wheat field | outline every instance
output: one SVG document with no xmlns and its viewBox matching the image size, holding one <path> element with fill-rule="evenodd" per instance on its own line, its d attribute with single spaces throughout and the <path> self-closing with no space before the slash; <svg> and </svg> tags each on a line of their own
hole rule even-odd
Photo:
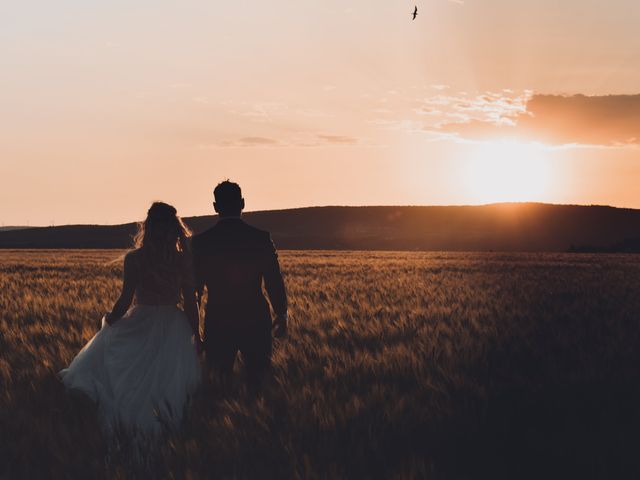
<svg viewBox="0 0 640 480">
<path fill-rule="evenodd" d="M 0 252 L 0 478 L 470 478 L 637 478 L 640 473 L 640 257 L 627 255 L 345 252 L 282 252 L 280 256 L 290 300 L 290 337 L 275 344 L 273 376 L 257 401 L 246 395 L 239 375 L 231 393 L 222 396 L 215 378 L 207 376 L 181 431 L 162 438 L 143 464 L 130 456 L 124 440 L 116 449 L 101 436 L 92 407 L 75 403 L 67 395 L 55 375 L 97 331 L 100 316 L 110 308 L 120 289 L 123 251 L 8 251 Z"/>
</svg>

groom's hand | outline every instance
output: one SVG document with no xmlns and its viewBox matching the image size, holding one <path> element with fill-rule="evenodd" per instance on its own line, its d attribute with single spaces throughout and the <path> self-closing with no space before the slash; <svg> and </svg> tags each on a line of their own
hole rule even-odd
<svg viewBox="0 0 640 480">
<path fill-rule="evenodd" d="M 285 314 L 280 314 L 276 316 L 276 318 L 273 323 L 273 334 L 275 338 L 285 338 L 287 335 L 287 321 L 288 317 L 286 312 Z"/>
</svg>

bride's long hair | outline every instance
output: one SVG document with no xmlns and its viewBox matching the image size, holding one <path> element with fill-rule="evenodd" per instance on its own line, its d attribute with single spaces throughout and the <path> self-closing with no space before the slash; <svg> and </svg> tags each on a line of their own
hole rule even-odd
<svg viewBox="0 0 640 480">
<path fill-rule="evenodd" d="M 134 245 L 140 252 L 145 267 L 152 271 L 157 269 L 166 270 L 172 270 L 178 267 L 179 261 L 181 256 L 189 253 L 189 239 L 191 232 L 178 215 L 176 209 L 167 203 L 159 202 L 154 202 L 148 210 L 146 219 L 138 224 L 138 231 L 134 238 Z"/>
</svg>

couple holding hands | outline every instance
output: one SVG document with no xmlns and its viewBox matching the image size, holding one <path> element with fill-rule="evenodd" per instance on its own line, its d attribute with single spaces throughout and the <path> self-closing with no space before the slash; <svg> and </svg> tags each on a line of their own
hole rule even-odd
<svg viewBox="0 0 640 480">
<path fill-rule="evenodd" d="M 172 206 L 158 201 L 152 205 L 136 236 L 135 248 L 125 255 L 122 291 L 111 312 L 103 318 L 101 329 L 84 347 L 60 375 L 65 386 L 71 391 L 90 398 L 97 406 L 103 425 L 109 430 L 119 425 L 157 434 L 164 425 L 178 426 L 189 398 L 202 382 L 198 353 L 203 349 L 207 364 L 221 376 L 223 386 L 230 383 L 237 352 L 242 354 L 249 389 L 257 393 L 271 365 L 272 337 L 284 337 L 287 333 L 287 297 L 276 250 L 269 233 L 246 224 L 241 218 L 244 202 L 239 185 L 225 180 L 214 189 L 214 207 L 219 216 L 217 225 L 193 237 Z M 201 341 L 199 329 L 199 307 L 205 305 L 204 336 Z M 263 293 L 263 284 L 275 315 L 273 323 L 269 304 Z"/>
</svg>

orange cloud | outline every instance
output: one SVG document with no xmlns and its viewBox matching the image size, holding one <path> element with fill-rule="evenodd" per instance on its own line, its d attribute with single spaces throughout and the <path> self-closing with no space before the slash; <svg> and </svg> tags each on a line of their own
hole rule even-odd
<svg viewBox="0 0 640 480">
<path fill-rule="evenodd" d="M 345 146 L 359 144 L 358 138 L 344 135 L 320 134 L 311 135 L 309 134 L 303 134 L 287 141 L 269 137 L 255 136 L 249 136 L 240 138 L 233 140 L 225 140 L 212 144 L 206 145 L 202 145 L 203 148 L 238 147 L 284 147 L 288 146 L 303 147 L 317 147 L 326 145 Z"/>
<path fill-rule="evenodd" d="M 278 146 L 279 144 L 278 140 L 266 137 L 248 136 L 232 141 L 226 140 L 218 143 L 217 146 L 222 147 L 255 147 L 274 146 Z"/>
<path fill-rule="evenodd" d="M 550 144 L 576 144 L 614 146 L 640 144 L 640 95 L 622 95 L 592 96 L 578 95 L 568 96 L 535 94 L 527 102 L 524 111 L 507 111 L 497 117 L 495 115 L 481 119 L 469 118 L 465 121 L 445 123 L 438 126 L 438 131 L 457 135 L 467 139 L 510 138 L 519 138 L 539 141 Z"/>
<path fill-rule="evenodd" d="M 341 135 L 336 135 L 318 134 L 317 137 L 329 143 L 340 144 L 353 144 L 357 143 L 357 139 L 353 137 Z"/>
</svg>

